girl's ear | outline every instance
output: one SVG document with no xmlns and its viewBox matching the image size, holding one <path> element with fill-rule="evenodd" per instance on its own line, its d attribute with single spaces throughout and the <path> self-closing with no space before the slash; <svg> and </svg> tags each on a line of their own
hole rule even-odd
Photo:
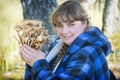
<svg viewBox="0 0 120 80">
<path fill-rule="evenodd" d="M 84 20 L 82 21 L 83 25 L 87 25 L 87 20 Z"/>
<path fill-rule="evenodd" d="M 88 24 L 87 20 L 86 20 L 82 21 L 82 23 L 85 31 L 87 28 Z"/>
</svg>

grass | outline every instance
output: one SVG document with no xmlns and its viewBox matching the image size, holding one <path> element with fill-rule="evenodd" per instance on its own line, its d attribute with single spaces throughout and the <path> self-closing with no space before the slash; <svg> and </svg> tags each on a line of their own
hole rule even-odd
<svg viewBox="0 0 120 80">
<path fill-rule="evenodd" d="M 15 64 L 19 62 L 18 61 L 20 61 L 19 59 L 15 59 L 18 58 L 16 56 L 17 52 L 15 55 L 15 51 L 16 49 L 17 51 L 18 47 L 16 40 L 12 37 L 15 33 L 15 30 L 14 32 L 13 28 L 16 24 L 17 23 L 23 19 L 22 14 L 22 10 L 20 2 L 20 0 L 10 0 L 4 1 L 6 0 L 1 0 L 0 3 L 0 12 L 1 10 L 0 15 L 0 62 L 1 60 L 0 64 L 1 68 L 0 73 L 1 73 L 0 77 L 0 80 L 2 80 L 1 78 L 5 78 L 1 76 L 3 72 L 5 72 L 12 68 L 12 67 L 15 68 Z M 13 65 L 10 67 L 8 66 Z M 9 57 L 13 56 L 12 57 L 12 58 Z M 16 62 L 14 61 L 15 60 L 16 60 Z M 14 55 L 12 55 L 13 53 Z"/>
</svg>

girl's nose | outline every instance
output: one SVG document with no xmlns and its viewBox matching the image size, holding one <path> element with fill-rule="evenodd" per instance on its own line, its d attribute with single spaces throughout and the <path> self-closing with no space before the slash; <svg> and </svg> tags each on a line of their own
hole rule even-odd
<svg viewBox="0 0 120 80">
<path fill-rule="evenodd" d="M 62 33 L 65 34 L 69 32 L 69 30 L 67 26 L 63 26 L 63 28 Z"/>
</svg>

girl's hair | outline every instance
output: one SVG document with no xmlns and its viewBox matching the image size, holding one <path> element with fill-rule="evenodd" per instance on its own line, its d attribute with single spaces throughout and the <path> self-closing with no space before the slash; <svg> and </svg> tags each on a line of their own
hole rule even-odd
<svg viewBox="0 0 120 80">
<path fill-rule="evenodd" d="M 67 1 L 65 2 L 58 7 L 53 13 L 51 16 L 51 22 L 54 27 L 55 27 L 60 24 L 62 23 L 60 22 L 72 22 L 77 20 L 78 21 L 79 20 L 85 22 L 83 21 L 87 21 L 87 24 L 89 24 L 88 15 L 84 9 L 80 4 L 79 2 L 75 1 Z"/>
</svg>

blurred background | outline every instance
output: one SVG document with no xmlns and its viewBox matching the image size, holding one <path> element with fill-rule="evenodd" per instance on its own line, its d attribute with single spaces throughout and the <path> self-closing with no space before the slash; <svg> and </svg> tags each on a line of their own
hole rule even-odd
<svg viewBox="0 0 120 80">
<path fill-rule="evenodd" d="M 49 22 L 49 17 L 51 13 L 54 9 L 55 8 L 66 0 L 0 0 L 0 80 L 23 80 L 24 72 L 24 64 L 22 60 L 20 58 L 18 54 L 19 46 L 17 42 L 14 38 L 14 35 L 16 35 L 14 28 L 21 20 L 26 19 L 36 19 L 41 21 L 45 24 L 42 25 L 50 30 L 49 31 L 48 33 L 52 36 L 51 37 L 46 45 L 43 49 L 43 51 L 48 48 L 49 44 L 56 38 L 56 36 L 52 30 L 51 32 L 51 25 Z M 119 80 L 120 80 L 120 0 L 78 0 L 84 7 L 89 15 L 91 21 L 91 25 L 93 25 L 99 27 L 108 38 L 112 45 L 112 50 L 111 54 L 107 57 L 108 61 L 108 64 L 110 68 L 114 73 L 118 79 Z"/>
</svg>

